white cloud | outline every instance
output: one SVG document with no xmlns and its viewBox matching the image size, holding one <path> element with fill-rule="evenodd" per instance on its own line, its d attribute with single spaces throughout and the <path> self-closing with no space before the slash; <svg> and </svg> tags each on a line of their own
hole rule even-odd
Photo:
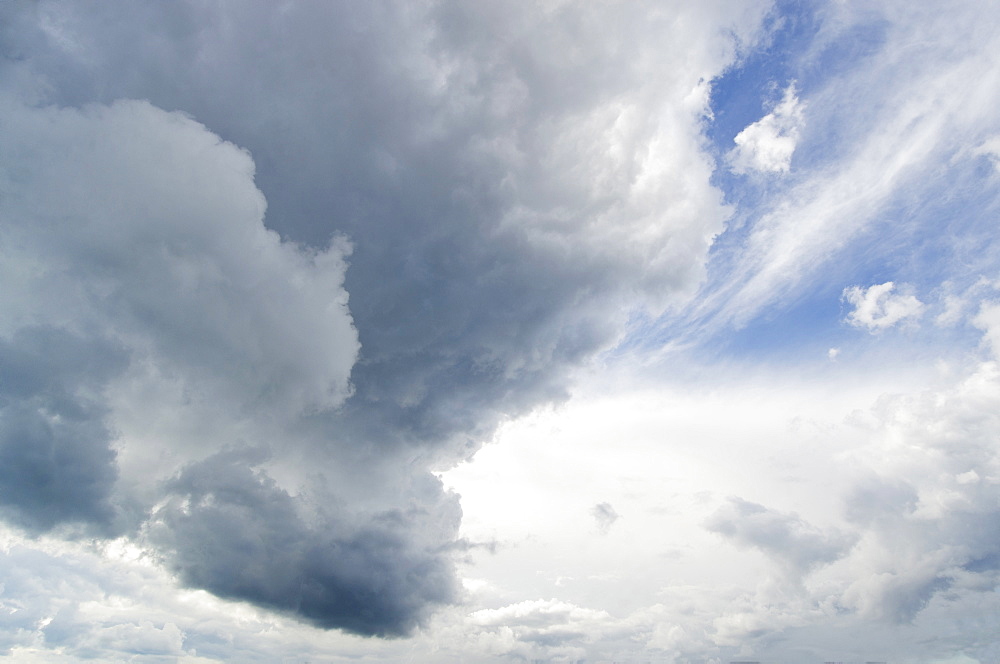
<svg viewBox="0 0 1000 664">
<path fill-rule="evenodd" d="M 874 334 L 890 328 L 904 320 L 920 318 L 925 307 L 914 295 L 903 292 L 894 293 L 895 285 L 892 281 L 866 288 L 855 286 L 844 289 L 842 298 L 855 307 L 846 318 L 848 324 L 865 329 Z"/>
<path fill-rule="evenodd" d="M 994 136 L 981 144 L 972 150 L 972 155 L 985 156 L 989 158 L 997 171 L 1000 171 L 1000 136 Z"/>
<path fill-rule="evenodd" d="M 772 112 L 742 130 L 734 139 L 736 146 L 728 155 L 728 159 L 734 172 L 742 174 L 752 171 L 775 173 L 787 173 L 804 124 L 804 116 L 805 104 L 798 99 L 794 83 L 785 90 L 782 100 Z"/>
<path fill-rule="evenodd" d="M 944 327 L 955 325 L 962 320 L 965 312 L 966 302 L 962 297 L 952 294 L 948 294 L 943 297 L 944 310 L 934 318 L 935 324 Z"/>
<path fill-rule="evenodd" d="M 809 90 L 810 167 L 750 212 L 746 238 L 738 242 L 738 251 L 724 252 L 718 262 L 719 274 L 684 314 L 693 337 L 745 324 L 766 309 L 801 298 L 830 275 L 854 263 L 855 257 L 881 251 L 893 256 L 900 236 L 939 237 L 940 219 L 919 214 L 929 187 L 942 185 L 940 163 L 967 163 L 969 151 L 1000 130 L 995 110 L 1000 103 L 1000 76 L 996 61 L 998 33 L 984 27 L 994 25 L 995 18 L 981 3 L 958 3 L 948 16 L 910 12 L 911 3 L 888 2 L 862 10 L 850 2 L 823 7 L 823 27 L 813 43 L 816 51 L 802 57 L 821 59 L 823 48 L 855 39 L 857 32 L 882 22 L 886 29 L 873 54 L 855 60 L 850 68 Z M 975 222 L 972 256 L 947 261 L 953 275 L 968 278 L 967 268 L 982 274 L 980 249 L 994 235 Z M 886 208 L 896 200 L 916 211 L 885 219 Z"/>
<path fill-rule="evenodd" d="M 624 394 L 620 383 L 604 372 L 561 411 L 513 424 L 473 462 L 446 475 L 467 498 L 464 532 L 475 539 L 488 535 L 502 544 L 495 554 L 477 556 L 476 570 L 491 579 L 491 591 L 481 599 L 487 606 L 519 588 L 520 579 L 535 574 L 534 587 L 559 601 L 606 609 L 602 639 L 578 643 L 588 658 L 623 658 L 631 651 L 615 638 L 618 628 L 647 643 L 644 653 L 661 652 L 677 658 L 768 659 L 863 660 L 948 655 L 950 634 L 967 643 L 976 642 L 977 624 L 971 617 L 997 606 L 992 590 L 1000 574 L 1000 543 L 985 524 L 995 517 L 1000 460 L 991 442 L 1000 431 L 996 362 L 971 363 L 947 377 L 928 366 L 922 375 L 854 356 L 824 366 L 811 382 L 793 376 L 704 378 L 704 392 L 689 383 Z M 629 514 L 602 538 L 592 538 L 590 523 L 567 518 L 596 491 Z M 703 524 L 742 548 L 712 545 Z M 930 640 L 927 654 L 909 645 L 917 632 Z M 977 656 L 988 662 L 990 646 L 979 644 Z M 524 505 L 500 497 L 522 495 Z M 607 455 L 608 440 L 614 440 L 615 455 Z"/>
<path fill-rule="evenodd" d="M 984 331 L 984 341 L 992 349 L 994 356 L 1000 359 L 1000 303 L 990 301 L 982 303 L 977 314 L 973 320 L 974 325 Z"/>
<path fill-rule="evenodd" d="M 466 637 L 487 655 L 522 658 L 531 661 L 542 659 L 553 661 L 576 661 L 586 658 L 586 645 L 601 638 L 615 622 L 607 612 L 577 606 L 571 603 L 557 600 L 529 600 L 496 609 L 481 609 L 470 614 L 468 621 L 474 632 Z"/>
<path fill-rule="evenodd" d="M 8 193 L 0 203 L 6 223 L 0 234 L 3 318 L 0 335 L 14 344 L 41 344 L 60 373 L 59 345 L 102 344 L 80 362 L 116 362 L 103 377 L 100 392 L 91 394 L 115 435 L 116 463 L 127 491 L 155 492 L 158 481 L 189 461 L 238 443 L 267 444 L 265 430 L 299 416 L 338 407 L 351 392 L 350 376 L 359 347 L 343 284 L 350 245 L 337 238 L 324 251 L 307 250 L 282 240 L 262 224 L 266 203 L 253 181 L 254 164 L 249 155 L 182 114 L 165 112 L 141 101 L 126 101 L 83 109 L 30 108 L 7 99 L 2 140 L 7 147 L 0 161 L 0 176 Z M 45 329 L 62 336 L 46 342 Z"/>
</svg>

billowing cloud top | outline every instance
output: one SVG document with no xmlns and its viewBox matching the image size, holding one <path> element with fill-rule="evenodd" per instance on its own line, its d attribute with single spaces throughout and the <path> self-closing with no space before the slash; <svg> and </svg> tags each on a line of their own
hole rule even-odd
<svg viewBox="0 0 1000 664">
<path fill-rule="evenodd" d="M 743 129 L 733 140 L 736 146 L 729 155 L 734 172 L 743 174 L 751 171 L 772 172 L 788 172 L 804 119 L 804 109 L 796 94 L 794 85 L 789 85 L 780 103 L 767 115 Z"/>
<path fill-rule="evenodd" d="M 236 13 L 223 6 L 138 4 L 115 8 L 50 2 L 5 7 L 2 178 L 3 362 L 18 378 L 4 385 L 3 506 L 9 520 L 33 532 L 121 535 L 142 543 L 186 584 L 362 634 L 404 635 L 422 620 L 428 607 L 456 599 L 452 556 L 460 511 L 431 471 L 470 456 L 502 419 L 564 396 L 567 371 L 616 341 L 635 310 L 655 314 L 700 283 L 709 246 L 730 212 L 708 180 L 713 164 L 700 148 L 709 81 L 733 56 L 728 31 L 753 31 L 755 8 L 733 13 L 727 3 L 668 14 L 635 8 L 253 4 Z M 665 29 L 683 41 L 675 50 L 649 50 Z"/>
</svg>

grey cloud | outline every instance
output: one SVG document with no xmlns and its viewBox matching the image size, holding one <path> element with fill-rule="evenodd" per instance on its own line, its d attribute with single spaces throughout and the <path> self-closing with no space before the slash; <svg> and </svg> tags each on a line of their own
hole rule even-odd
<svg viewBox="0 0 1000 664">
<path fill-rule="evenodd" d="M 880 594 L 880 600 L 879 611 L 882 617 L 898 623 L 910 622 L 928 603 L 934 594 L 951 586 L 951 579 L 941 576 L 929 575 L 901 574 L 891 578 L 884 586 Z"/>
<path fill-rule="evenodd" d="M 337 5 L 250 5 L 234 15 L 216 5 L 134 6 L 111 11 L 47 2 L 39 11 L 59 18 L 61 45 L 51 33 L 25 65 L 53 86 L 51 94 L 62 103 L 109 102 L 120 96 L 148 98 L 160 107 L 182 109 L 253 152 L 270 209 L 267 223 L 289 237 L 322 247 L 334 231 L 345 232 L 356 245 L 346 283 L 363 350 L 353 376 L 356 392 L 343 419 L 351 435 L 392 445 L 400 441 L 437 447 L 452 436 L 459 452 L 491 430 L 498 418 L 563 396 L 564 371 L 614 340 L 623 320 L 622 297 L 658 304 L 696 283 L 712 236 L 728 213 L 707 181 L 711 166 L 698 155 L 697 111 L 665 120 L 659 113 L 637 114 L 636 102 L 684 94 L 724 64 L 706 53 L 692 61 L 706 35 L 684 34 L 692 43 L 682 69 L 670 60 L 645 64 L 636 51 L 677 18 L 632 11 L 581 6 L 553 17 L 524 5 L 473 6 L 457 3 Z M 664 154 L 650 157 L 649 147 L 668 135 L 683 137 L 686 122 L 690 143 L 663 145 Z M 580 57 L 568 57 L 554 44 L 571 44 Z M 617 135 L 619 119 L 628 119 L 629 132 Z M 247 60 L 260 62 L 252 70 L 234 66 Z M 705 180 L 689 180 L 702 167 Z"/>
<path fill-rule="evenodd" d="M 167 486 L 171 501 L 154 513 L 148 535 L 186 584 L 206 589 L 222 597 L 240 599 L 303 617 L 319 627 L 337 627 L 363 635 L 396 636 L 406 635 L 422 621 L 431 607 L 455 600 L 457 590 L 451 562 L 434 544 L 441 536 L 421 531 L 433 527 L 418 505 L 407 514 L 392 512 L 370 515 L 365 524 L 355 524 L 324 513 L 310 522 L 302 506 L 255 465 L 262 460 L 259 453 L 228 451 L 187 468 Z M 450 535 L 453 539 L 457 531 L 459 512 L 454 509 Z"/>
<path fill-rule="evenodd" d="M 580 661 L 586 657 L 585 645 L 604 635 L 614 632 L 618 626 L 615 619 L 605 611 L 594 610 L 555 600 L 526 601 L 496 609 L 483 609 L 470 615 L 470 627 L 475 630 L 467 636 L 470 640 L 491 645 L 491 654 L 530 661 Z"/>
<path fill-rule="evenodd" d="M 784 570 L 800 576 L 818 567 L 835 561 L 847 554 L 855 542 L 854 538 L 836 531 L 824 532 L 804 521 L 797 514 L 780 512 L 734 497 L 707 520 L 706 527 L 711 531 L 727 537 L 739 546 L 756 548 L 781 564 Z"/>
<path fill-rule="evenodd" d="M 307 249 L 285 242 L 263 226 L 264 199 L 253 184 L 253 163 L 249 156 L 183 115 L 167 113 L 141 101 L 81 109 L 35 108 L 0 95 L 7 119 L 0 133 L 6 149 L 0 160 L 0 179 L 5 191 L 0 207 L 5 223 L 0 232 L 0 272 L 5 286 L 0 299 L 6 317 L 0 324 L 3 382 L 0 445 L 3 514 L 33 532 L 80 523 L 101 534 L 135 531 L 157 497 L 157 480 L 178 466 L 265 430 L 283 430 L 285 448 L 308 445 L 292 432 L 298 418 L 338 407 L 351 392 L 349 377 L 358 347 L 342 283 L 349 246 L 337 239 L 323 249 Z M 353 542 L 355 558 L 384 543 L 387 557 L 393 556 L 391 537 L 379 541 L 377 529 Z M 217 441 L 184 429 L 182 421 L 194 415 L 213 422 Z M 315 576 L 326 573 L 319 554 L 301 555 L 297 562 L 318 568 Z M 381 581 L 376 576 L 358 576 L 356 594 Z M 387 631 L 413 620 L 406 604 Z M 428 563 L 446 565 L 446 552 Z M 388 576 L 406 593 L 405 580 Z M 387 558 L 377 570 L 395 569 Z"/>
<path fill-rule="evenodd" d="M 45 531 L 64 524 L 82 524 L 106 533 L 111 529 L 116 513 L 109 499 L 117 476 L 111 431 L 106 420 L 107 412 L 97 395 L 105 382 L 125 365 L 125 353 L 121 347 L 108 341 L 81 338 L 58 328 L 40 326 L 20 329 L 9 341 L 0 338 L 0 463 L 0 510 L 9 520 L 32 531 Z"/>
<path fill-rule="evenodd" d="M 903 480 L 889 480 L 882 478 L 870 478 L 858 483 L 846 500 L 846 515 L 850 521 L 863 525 L 869 525 L 877 521 L 894 520 L 913 512 L 916 508 L 919 496 L 915 488 Z"/>
<path fill-rule="evenodd" d="M 583 632 L 566 629 L 553 629 L 541 631 L 529 631 L 519 637 L 522 641 L 544 647 L 556 647 L 568 643 L 580 642 L 584 641 L 587 635 Z"/>
<path fill-rule="evenodd" d="M 350 392 L 348 377 L 358 348 L 342 284 L 348 245 L 338 240 L 321 250 L 301 251 L 262 226 L 266 203 L 253 182 L 254 164 L 247 154 L 183 115 L 166 113 L 143 102 L 124 102 L 81 109 L 36 109 L 8 99 L 2 137 L 8 149 L 1 170 L 9 194 L 0 205 L 6 220 L 5 278 L 11 287 L 2 300 L 13 322 L 42 318 L 66 321 L 66 325 L 104 329 L 129 346 L 182 369 L 190 378 L 217 386 L 221 381 L 231 396 L 244 403 L 267 399 L 270 408 L 323 409 L 340 404 Z"/>
<path fill-rule="evenodd" d="M 730 212 L 709 182 L 713 165 L 702 152 L 700 90 L 729 63 L 734 32 L 755 24 L 757 9 L 707 3 L 651 13 L 656 4 L 612 8 L 583 3 L 552 13 L 531 4 L 249 2 L 238 9 L 192 2 L 107 6 L 45 1 L 6 8 L 9 27 L 0 32 L 12 142 L 25 157 L 21 171 L 10 165 L 11 190 L 25 194 L 6 208 L 34 260 L 71 266 L 72 275 L 23 285 L 22 292 L 47 294 L 38 303 L 0 302 L 39 316 L 107 329 L 133 352 L 128 371 L 108 392 L 114 420 L 122 427 L 121 482 L 146 507 L 162 499 L 158 474 L 210 457 L 225 445 L 265 444 L 273 448 L 274 485 L 246 469 L 230 495 L 223 475 L 205 477 L 201 488 L 174 483 L 168 490 L 222 501 L 184 513 L 177 502 L 163 512 L 158 543 L 189 584 L 302 616 L 317 624 L 374 634 L 402 634 L 452 591 L 448 547 L 454 543 L 455 506 L 438 488 L 425 490 L 430 469 L 470 456 L 502 420 L 564 397 L 568 372 L 617 340 L 630 314 L 642 309 L 656 313 L 697 286 L 713 238 Z M 346 525 L 346 534 L 320 536 L 317 523 L 293 515 L 291 494 L 329 501 L 328 523 Z M 210 523 L 261 537 L 246 559 L 215 537 Z M 368 565 L 351 584 L 326 549 Z M 177 430 L 184 421 L 205 422 L 213 433 Z M 412 576 L 434 578 L 438 591 L 415 582 Z M 197 554 L 211 549 L 229 569 Z M 677 42 L 668 50 L 659 48 L 667 33 Z M 196 465 L 179 476 L 193 482 Z M 428 536 L 413 525 L 431 523 Z"/>
<path fill-rule="evenodd" d="M 864 538 L 855 556 L 859 565 L 869 573 L 857 579 L 845 595 L 848 604 L 858 607 L 863 613 L 896 622 L 911 622 L 938 593 L 966 582 L 973 588 L 994 588 L 1000 539 L 996 530 L 998 490 L 989 470 L 997 465 L 996 437 L 1000 429 L 1000 376 L 991 361 L 977 365 L 952 386 L 916 395 L 885 395 L 873 411 L 878 425 L 867 445 L 869 466 L 879 474 L 859 479 L 845 499 L 846 518 L 859 527 Z"/>
</svg>

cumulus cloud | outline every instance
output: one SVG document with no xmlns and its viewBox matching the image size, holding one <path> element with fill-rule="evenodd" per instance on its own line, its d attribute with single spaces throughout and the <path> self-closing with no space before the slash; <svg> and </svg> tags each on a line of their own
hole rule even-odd
<svg viewBox="0 0 1000 664">
<path fill-rule="evenodd" d="M 894 293 L 895 285 L 892 281 L 870 287 L 866 289 L 859 286 L 852 286 L 843 291 L 842 298 L 855 307 L 846 318 L 847 322 L 853 326 L 865 329 L 874 334 L 890 328 L 903 320 L 919 318 L 923 314 L 924 304 L 913 295 L 904 291 Z"/>
<path fill-rule="evenodd" d="M 137 496 L 114 495 L 122 468 L 130 472 L 124 483 L 138 487 L 187 457 L 206 453 L 164 434 L 148 416 L 133 429 L 120 416 L 126 402 L 141 410 L 145 387 L 171 381 L 184 392 L 183 402 L 208 402 L 217 417 L 247 419 L 242 413 L 266 407 L 280 417 L 330 409 L 342 403 L 351 391 L 349 376 L 359 347 L 342 286 L 348 246 L 339 239 L 323 251 L 303 251 L 263 227 L 264 199 L 253 183 L 253 163 L 247 154 L 183 115 L 166 113 L 140 101 L 81 109 L 33 108 L 5 95 L 0 182 L 5 192 L 0 209 L 6 223 L 0 233 L 3 321 L 0 325 L 0 351 L 5 371 L 2 411 L 3 501 L 12 519 L 33 531 L 86 522 L 106 532 L 135 525 L 143 508 Z M 159 468 L 145 463 L 158 457 Z M 174 416 L 183 418 L 183 403 Z"/>
<path fill-rule="evenodd" d="M 820 566 L 834 562 L 845 555 L 854 543 L 851 537 L 839 532 L 823 532 L 792 513 L 784 513 L 734 497 L 712 515 L 706 522 L 706 527 L 711 531 L 727 537 L 739 546 L 756 548 L 779 563 L 784 571 L 797 576 L 805 574 Z"/>
<path fill-rule="evenodd" d="M 979 576 L 979 589 L 994 587 L 1000 554 L 1000 542 L 990 524 L 996 520 L 1000 480 L 1000 460 L 993 442 L 1000 428 L 1000 373 L 994 361 L 980 363 L 951 386 L 917 395 L 886 395 L 874 410 L 872 438 L 866 447 L 855 456 L 876 474 L 858 481 L 846 501 L 848 519 L 862 527 L 854 568 L 855 578 L 844 593 L 845 603 L 870 616 L 901 622 L 912 621 L 936 594 L 957 584 L 975 587 L 968 575 Z"/>
<path fill-rule="evenodd" d="M 762 8 L 754 3 L 715 2 L 665 13 L 640 4 L 625 10 L 590 5 L 480 7 L 448 2 L 409 8 L 258 3 L 239 12 L 193 3 L 174 10 L 144 5 L 110 15 L 81 11 L 69 2 L 40 7 L 35 40 L 18 40 L 26 56 L 19 65 L 47 84 L 51 101 L 72 105 L 121 97 L 147 98 L 162 108 L 180 108 L 253 153 L 269 206 L 268 225 L 290 238 L 322 248 L 337 229 L 356 245 L 345 280 L 363 351 L 352 377 L 356 391 L 339 426 L 353 436 L 441 448 L 440 439 L 453 437 L 459 451 L 491 430 L 501 413 L 522 412 L 540 401 L 562 398 L 563 371 L 615 341 L 631 309 L 646 307 L 655 314 L 702 279 L 708 249 L 730 212 L 709 182 L 713 165 L 701 149 L 700 124 L 707 107 L 709 82 L 735 54 L 731 35 L 752 36 Z M 172 24 L 178 33 L 154 45 L 137 35 Z M 269 53 L 268 67 L 235 68 L 261 51 Z M 672 49 L 659 49 L 664 34 L 675 34 Z"/>
<path fill-rule="evenodd" d="M 6 7 L 0 39 L 4 85 L 3 213 L 1 324 L 11 361 L 60 350 L 20 348 L 26 330 L 53 328 L 103 366 L 80 378 L 64 367 L 49 382 L 66 393 L 63 405 L 36 391 L 8 409 L 2 453 L 14 468 L 62 475 L 29 458 L 43 444 L 75 467 L 72 491 L 41 490 L 5 474 L 8 518 L 39 531 L 65 524 L 137 533 L 183 583 L 299 616 L 313 624 L 381 635 L 403 634 L 425 619 L 426 609 L 455 598 L 451 555 L 460 511 L 430 471 L 470 456 L 503 419 L 565 397 L 567 376 L 582 362 L 616 343 L 634 310 L 656 313 L 693 292 L 703 275 L 709 247 L 731 212 L 709 180 L 714 166 L 701 147 L 710 81 L 733 60 L 736 40 L 753 38 L 765 3 L 708 3 L 663 14 L 654 7 L 468 5 L 448 2 L 411 5 L 250 4 L 236 12 L 219 4 L 131 5 L 110 10 L 54 1 Z M 67 430 L 71 404 L 84 420 Z M 675 35 L 674 49 L 661 49 L 665 33 Z"/>
<path fill-rule="evenodd" d="M 322 251 L 288 244 L 263 226 L 264 199 L 253 184 L 253 163 L 247 154 L 183 115 L 165 112 L 140 101 L 79 109 L 31 108 L 8 100 L 0 175 L 4 188 L 2 234 L 5 319 L 0 354 L 4 375 L 0 448 L 3 513 L 12 521 L 35 532 L 84 527 L 96 534 L 128 533 L 141 526 L 146 539 L 184 581 L 230 597 L 297 614 L 317 624 L 371 634 L 398 635 L 413 629 L 428 607 L 454 598 L 454 579 L 447 545 L 454 540 L 459 513 L 434 479 L 405 481 L 413 492 L 393 511 L 366 512 L 361 503 L 312 511 L 308 521 L 296 515 L 295 500 L 248 457 L 217 450 L 254 444 L 273 447 L 267 436 L 283 429 L 282 450 L 306 450 L 314 441 L 289 429 L 338 407 L 351 395 L 350 373 L 359 348 L 343 285 L 348 245 L 338 238 Z M 212 418 L 217 439 L 186 439 L 176 421 Z M 309 480 L 285 475 L 291 489 L 301 491 Z M 319 488 L 308 495 L 327 501 L 334 495 Z M 152 522 L 142 524 L 155 502 Z M 434 504 L 432 517 L 420 517 Z"/>
<path fill-rule="evenodd" d="M 734 173 L 743 174 L 753 171 L 769 173 L 787 173 L 790 169 L 791 160 L 804 125 L 805 104 L 798 99 L 794 83 L 785 90 L 782 99 L 769 114 L 743 129 L 734 139 L 736 146 L 728 155 L 730 166 Z"/>
<path fill-rule="evenodd" d="M 148 526 L 148 537 L 188 585 L 209 590 L 221 597 L 244 600 L 300 616 L 321 627 L 346 629 L 363 635 L 398 636 L 411 632 L 430 608 L 453 600 L 457 592 L 451 563 L 436 550 L 456 534 L 436 532 L 433 519 L 415 509 L 407 513 L 397 511 L 372 515 L 362 524 L 353 524 L 336 513 L 311 524 L 299 502 L 254 466 L 260 456 L 243 452 L 224 452 L 189 467 L 166 485 L 170 499 L 155 511 Z"/>
</svg>

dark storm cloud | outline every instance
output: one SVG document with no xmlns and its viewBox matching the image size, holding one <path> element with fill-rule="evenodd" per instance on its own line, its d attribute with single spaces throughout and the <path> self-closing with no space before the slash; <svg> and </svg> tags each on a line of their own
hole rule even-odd
<svg viewBox="0 0 1000 664">
<path fill-rule="evenodd" d="M 799 575 L 805 574 L 819 566 L 833 562 L 847 554 L 855 542 L 852 538 L 837 532 L 826 533 L 809 524 L 793 513 L 784 513 L 738 498 L 730 498 L 729 502 L 712 515 L 706 523 L 707 529 L 730 539 L 739 546 L 756 548 L 778 562 L 784 571 Z"/>
<path fill-rule="evenodd" d="M 183 115 L 167 113 L 144 102 L 126 102 L 75 109 L 35 108 L 0 91 L 5 123 L 0 129 L 0 219 L 0 306 L 5 314 L 0 324 L 0 501 L 7 519 L 37 533 L 66 524 L 82 524 L 90 534 L 133 534 L 161 498 L 160 479 L 185 463 L 267 431 L 282 430 L 284 448 L 307 445 L 287 431 L 302 416 L 338 407 L 350 392 L 349 374 L 358 350 L 342 284 L 348 245 L 337 239 L 323 250 L 307 250 L 281 240 L 261 224 L 265 201 L 252 182 L 253 163 L 249 156 Z M 406 536 L 385 527 L 335 543 L 356 558 L 372 558 L 372 575 L 354 574 L 357 586 L 340 590 L 388 603 L 374 612 L 386 625 L 368 630 L 386 634 L 412 625 L 430 598 L 394 599 L 373 590 L 384 579 L 398 587 L 399 596 L 416 595 L 402 578 L 380 573 L 414 571 L 390 544 Z M 312 550 L 293 560 L 260 557 L 257 565 L 301 563 L 306 578 L 321 578 L 314 598 L 304 595 L 294 607 L 268 593 L 240 587 L 250 598 L 319 619 L 336 576 Z M 450 573 L 448 553 L 427 554 L 427 566 Z M 225 596 L 236 594 L 226 583 L 214 583 Z"/>
<path fill-rule="evenodd" d="M 388 512 L 370 515 L 364 524 L 351 523 L 321 510 L 308 524 L 297 501 L 254 467 L 262 460 L 258 453 L 229 451 L 188 467 L 166 487 L 172 500 L 154 515 L 149 535 L 186 583 L 227 598 L 247 600 L 262 606 L 296 614 L 321 627 L 336 627 L 364 635 L 405 636 L 422 620 L 431 607 L 455 600 L 457 590 L 452 568 L 441 552 L 420 540 L 440 535 L 420 531 L 431 526 L 425 513 Z M 459 514 L 456 506 L 452 514 L 451 537 L 457 534 Z"/>
<path fill-rule="evenodd" d="M 645 12 L 575 8 L 554 14 L 521 6 L 482 7 L 451 3 L 416 3 L 405 9 L 392 3 L 248 5 L 233 14 L 220 6 L 136 4 L 113 8 L 44 2 L 35 9 L 47 27 L 45 42 L 31 44 L 29 66 L 61 104 L 139 96 L 167 109 L 181 109 L 252 152 L 269 206 L 268 224 L 290 238 L 323 247 L 333 232 L 345 232 L 355 245 L 346 285 L 364 353 L 352 376 L 356 392 L 338 426 L 386 447 L 405 441 L 438 447 L 452 435 L 459 447 L 490 432 L 498 418 L 564 396 L 564 372 L 612 340 L 620 329 L 620 299 L 646 289 L 655 301 L 689 285 L 699 272 L 704 250 L 725 215 L 714 192 L 676 190 L 674 199 L 701 198 L 702 215 L 679 219 L 629 200 L 662 120 L 638 115 L 623 145 L 604 144 L 635 96 L 647 97 L 670 85 L 668 63 L 638 66 L 637 47 L 656 32 Z M 631 247 L 629 225 L 660 225 L 653 242 Z M 701 71 L 677 76 L 680 85 L 695 86 Z M 599 247 L 585 237 L 610 235 Z M 620 154 L 611 164 L 601 149 Z M 572 44 L 578 58 L 563 52 Z"/>
<path fill-rule="evenodd" d="M 96 395 L 110 376 L 125 367 L 125 353 L 121 347 L 107 341 L 81 338 L 58 328 L 40 326 L 20 329 L 10 340 L 0 339 L 0 506 L 0 510 L 9 520 L 32 531 L 45 531 L 62 524 L 74 523 L 90 525 L 106 532 L 115 515 L 109 499 L 117 474 L 114 451 L 110 447 L 112 436 L 106 421 L 106 409 Z"/>
<path fill-rule="evenodd" d="M 85 295 L 64 314 L 114 328 L 138 353 L 127 375 L 108 393 L 124 432 L 119 460 L 134 500 L 150 506 L 168 498 L 149 486 L 191 497 L 188 513 L 172 498 L 158 517 L 155 541 L 186 583 L 305 617 L 315 624 L 369 634 L 401 634 L 419 622 L 426 607 L 449 600 L 455 583 L 449 560 L 458 518 L 453 501 L 429 471 L 471 455 L 503 419 L 566 396 L 567 375 L 582 362 L 615 343 L 630 315 L 646 308 L 656 314 L 679 294 L 691 293 L 701 277 L 708 248 L 729 213 L 709 181 L 712 165 L 701 149 L 699 126 L 707 98 L 705 85 L 727 62 L 725 30 L 718 6 L 651 12 L 657 5 L 626 7 L 443 3 L 245 3 L 238 8 L 193 2 L 105 4 L 37 2 L 8 7 L 1 70 L 34 129 L 20 142 L 25 155 L 47 154 L 49 161 L 14 184 L 35 196 L 13 212 L 47 220 L 57 233 L 23 232 L 43 259 L 69 262 L 79 278 L 69 291 Z M 228 447 L 257 444 L 274 449 L 274 459 L 252 471 L 222 464 L 215 475 L 190 465 L 172 485 L 157 477 Z M 329 514 L 314 522 L 294 514 L 292 494 L 329 503 Z M 51 200 L 39 194 L 61 187 L 69 193 Z M 88 223 L 60 227 L 60 220 L 80 217 Z M 666 31 L 679 41 L 659 49 Z M 49 317 L 63 303 L 46 301 Z M 45 121 L 63 131 L 50 138 Z"/>
</svg>

